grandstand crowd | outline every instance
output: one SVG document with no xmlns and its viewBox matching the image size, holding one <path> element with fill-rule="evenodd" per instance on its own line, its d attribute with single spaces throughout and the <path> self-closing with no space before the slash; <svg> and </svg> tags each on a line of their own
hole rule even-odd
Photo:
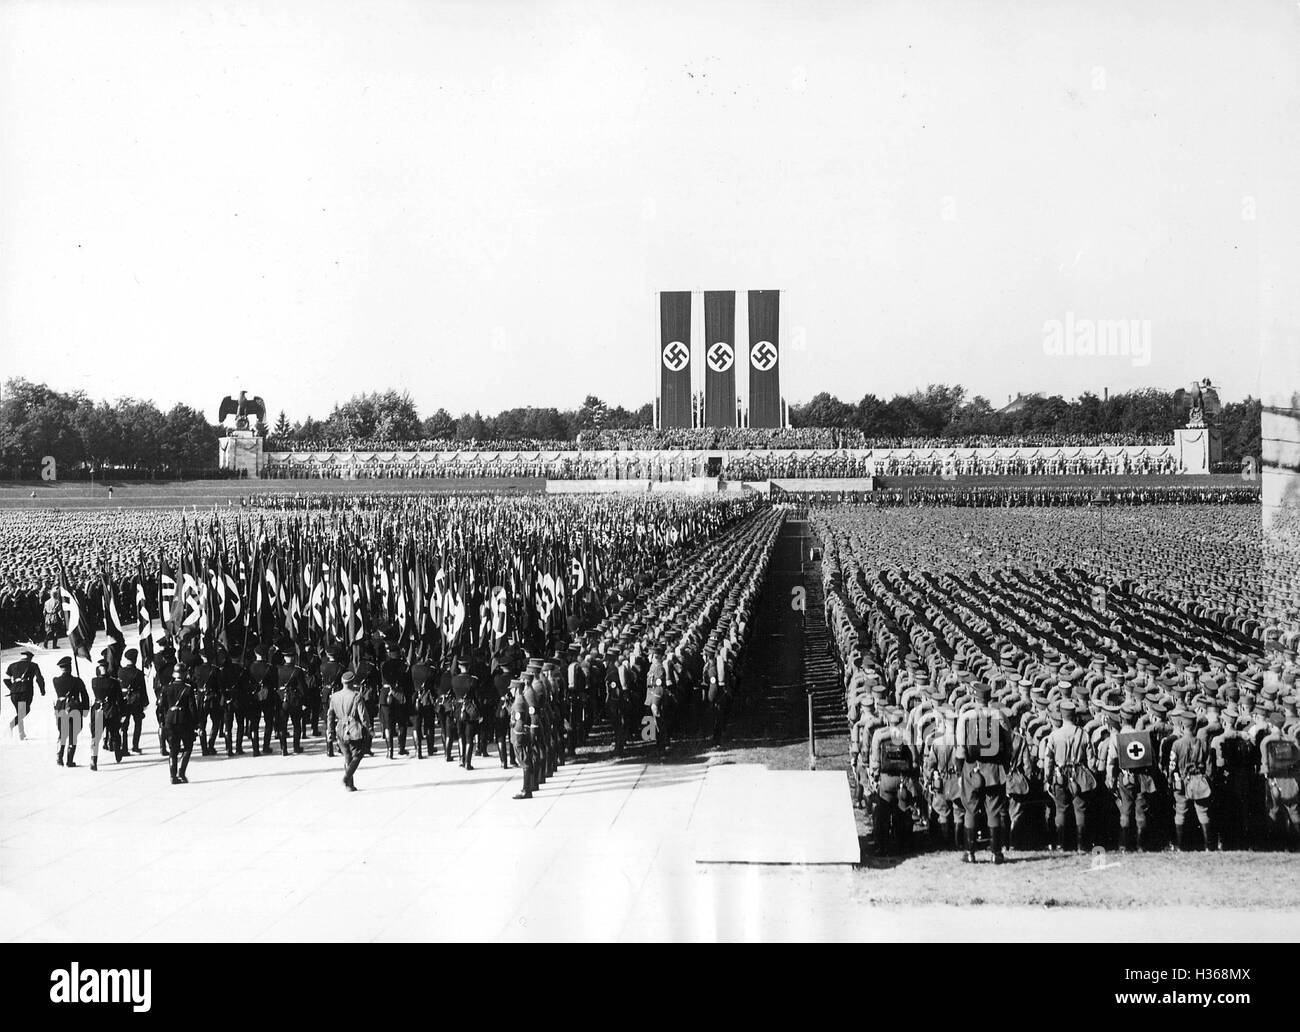
<svg viewBox="0 0 1300 1032">
<path fill-rule="evenodd" d="M 669 450 L 650 453 L 557 451 L 528 453 L 509 450 L 464 453 L 450 460 L 447 453 L 303 452 L 271 453 L 262 474 L 271 479 L 503 478 L 594 479 L 677 481 L 708 475 L 708 454 Z M 1166 475 L 1178 472 L 1178 463 L 1171 447 L 1146 447 L 1135 455 L 1128 451 L 1071 452 L 1063 448 L 1046 453 L 957 455 L 953 453 L 884 452 L 876 455 L 766 453 L 722 456 L 720 473 L 728 480 L 753 482 L 784 478 L 857 478 L 877 476 L 963 476 Z"/>
<path fill-rule="evenodd" d="M 583 430 L 573 439 L 478 439 L 426 438 L 395 439 L 346 437 L 300 439 L 294 436 L 267 436 L 264 450 L 278 452 L 544 451 L 652 450 L 667 449 L 700 450 L 792 449 L 889 449 L 1142 447 L 1167 444 L 1167 435 L 1128 433 L 1036 433 L 1001 436 L 983 435 L 870 437 L 859 430 L 827 427 L 741 428 L 647 428 Z"/>
</svg>

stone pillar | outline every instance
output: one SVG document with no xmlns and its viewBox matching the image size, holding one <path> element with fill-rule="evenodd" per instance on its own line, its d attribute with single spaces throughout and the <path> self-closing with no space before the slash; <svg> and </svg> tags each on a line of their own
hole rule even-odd
<svg viewBox="0 0 1300 1032">
<path fill-rule="evenodd" d="M 263 438 L 254 431 L 235 430 L 220 439 L 219 467 L 223 470 L 244 471 L 243 475 L 249 478 L 260 478 L 263 465 Z"/>
<path fill-rule="evenodd" d="M 1176 430 L 1176 452 L 1180 471 L 1187 474 L 1209 474 L 1214 464 L 1221 461 L 1222 449 L 1221 433 L 1218 429 L 1206 426 L 1180 428 Z"/>
</svg>

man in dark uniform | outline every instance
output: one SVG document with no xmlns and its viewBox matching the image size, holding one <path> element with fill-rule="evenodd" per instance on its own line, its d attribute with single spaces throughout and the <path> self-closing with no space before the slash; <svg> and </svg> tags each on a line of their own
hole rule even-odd
<svg viewBox="0 0 1300 1032">
<path fill-rule="evenodd" d="M 322 708 L 321 695 L 321 680 L 320 675 L 321 657 L 308 648 L 299 657 L 299 667 L 303 699 L 302 708 L 303 736 L 307 734 L 307 727 L 309 723 L 311 737 L 319 737 L 319 722 Z"/>
<path fill-rule="evenodd" d="M 536 776 L 532 746 L 532 737 L 536 730 L 534 709 L 526 701 L 522 682 L 517 679 L 511 682 L 512 698 L 510 709 L 510 720 L 511 734 L 516 758 L 523 774 L 523 785 L 521 791 L 514 796 L 515 799 L 529 799 L 538 786 Z"/>
<path fill-rule="evenodd" d="M 400 755 L 407 755 L 407 708 L 411 693 L 409 668 L 400 657 L 395 643 L 389 646 L 387 656 L 380 666 L 382 685 L 380 697 L 380 719 L 389 759 L 394 759 L 394 746 L 400 746 Z"/>
<path fill-rule="evenodd" d="M 266 651 L 261 645 L 255 649 L 253 661 L 248 665 L 249 713 L 248 721 L 254 757 L 258 757 L 263 750 L 270 752 L 275 712 L 278 707 L 275 672 L 268 660 Z M 259 734 L 259 723 L 264 719 L 266 724 L 264 742 Z"/>
<path fill-rule="evenodd" d="M 90 707 L 89 697 L 84 682 L 72 673 L 72 658 L 64 657 L 57 662 L 62 672 L 53 679 L 52 686 L 56 699 L 54 705 L 59 732 L 58 765 L 65 765 L 65 749 L 66 747 L 66 767 L 76 767 L 74 760 L 78 735 L 81 729 L 85 713 Z"/>
<path fill-rule="evenodd" d="M 148 697 L 144 673 L 136 665 L 139 654 L 137 649 L 131 648 L 124 652 L 119 677 L 123 701 L 120 733 L 124 755 L 127 751 L 137 754 L 141 753 L 140 740 L 143 719 L 148 703 Z M 132 736 L 128 751 L 128 733 Z"/>
<path fill-rule="evenodd" d="M 499 701 L 488 666 L 479 664 L 477 673 L 471 668 L 476 680 L 476 707 L 479 718 L 477 726 L 477 753 L 484 758 L 488 757 L 489 743 L 496 740 L 495 727 L 496 722 L 495 715 Z"/>
<path fill-rule="evenodd" d="M 223 716 L 221 702 L 220 681 L 216 674 L 220 660 L 215 650 L 211 653 L 201 649 L 195 652 L 195 662 L 190 668 L 191 682 L 195 690 L 199 716 L 197 732 L 202 755 L 216 755 L 215 744 Z M 212 722 L 210 741 L 206 730 L 209 718 Z M 216 662 L 210 661 L 209 656 L 215 657 Z M 224 651 L 223 647 L 219 645 L 215 648 Z"/>
<path fill-rule="evenodd" d="M 944 848 L 957 849 L 964 822 L 961 800 L 959 762 L 955 756 L 957 715 L 954 710 L 944 710 L 943 717 L 945 728 L 942 733 L 934 735 L 927 744 L 924 757 L 924 769 L 928 787 L 928 830 L 932 839 L 937 838 Z"/>
<path fill-rule="evenodd" d="M 605 667 L 605 712 L 613 733 L 614 755 L 619 757 L 623 755 L 626 741 L 625 702 L 623 688 L 623 682 L 616 657 L 611 656 Z"/>
<path fill-rule="evenodd" d="M 438 672 L 434 664 L 421 654 L 410 667 L 411 693 L 409 703 L 414 720 L 413 727 L 417 755 L 417 759 L 423 759 L 426 753 L 432 758 L 436 750 L 437 706 L 437 694 Z"/>
<path fill-rule="evenodd" d="M 102 661 L 97 665 L 96 676 L 92 679 L 91 688 L 93 699 L 90 712 L 91 738 L 91 771 L 97 771 L 100 739 L 105 737 L 107 747 L 113 752 L 116 762 L 120 763 L 124 754 L 122 736 L 122 694 L 119 680 L 110 674 L 108 664 Z"/>
<path fill-rule="evenodd" d="M 495 699 L 493 706 L 493 721 L 494 735 L 502 768 L 508 770 L 511 745 L 511 723 L 510 712 L 513 699 L 512 679 L 510 670 L 504 666 L 497 666 L 493 681 L 493 692 Z"/>
<path fill-rule="evenodd" d="M 461 658 L 458 662 L 459 672 L 453 677 L 451 687 L 455 700 L 461 764 L 466 770 L 472 770 L 472 761 L 478 721 L 478 680 L 469 671 L 468 659 Z"/>
<path fill-rule="evenodd" d="M 219 655 L 219 662 L 215 674 L 218 681 L 223 714 L 223 733 L 225 738 L 227 756 L 242 755 L 243 751 L 244 722 L 246 705 L 243 698 L 246 693 L 246 672 L 242 663 L 234 655 L 224 652 Z"/>
<path fill-rule="evenodd" d="M 160 753 L 167 756 L 167 742 L 164 730 L 162 699 L 163 688 L 172 680 L 177 660 L 171 639 L 165 636 L 158 641 L 158 647 L 153 657 L 154 672 L 155 716 L 157 721 Z"/>
<path fill-rule="evenodd" d="M 10 664 L 5 673 L 5 681 L 16 716 L 8 722 L 11 735 L 16 726 L 21 741 L 26 739 L 24 720 L 29 712 L 34 696 L 35 688 L 39 688 L 41 695 L 45 696 L 45 684 L 43 676 L 30 651 L 24 650 L 20 659 Z"/>
<path fill-rule="evenodd" d="M 283 757 L 288 755 L 288 731 L 292 728 L 293 750 L 296 755 L 303 752 L 301 741 L 304 724 L 303 713 L 304 688 L 302 672 L 297 663 L 296 651 L 291 644 L 287 643 L 281 654 L 281 662 L 275 667 L 275 678 L 279 704 L 277 712 L 277 735 L 280 741 Z"/>
<path fill-rule="evenodd" d="M 171 779 L 172 784 L 188 783 L 186 772 L 192 751 L 197 724 L 198 704 L 194 687 L 189 678 L 189 671 L 183 663 L 178 663 L 175 668 L 175 678 L 164 687 L 161 694 L 163 717 L 162 727 L 168 741 Z"/>
<path fill-rule="evenodd" d="M 326 719 L 327 755 L 332 758 L 337 744 L 334 733 L 329 724 L 328 716 L 331 697 L 341 686 L 341 679 L 345 669 L 345 654 L 342 648 L 337 646 L 332 649 L 326 647 L 322 649 L 322 659 L 319 666 L 319 680 L 322 703 L 321 707 Z"/>
<path fill-rule="evenodd" d="M 354 689 L 360 693 L 364 711 L 371 733 L 363 742 L 364 755 L 373 755 L 373 725 L 378 713 L 381 698 L 382 678 L 379 667 L 375 660 L 374 647 L 369 643 L 365 643 L 361 647 L 355 670 Z"/>
</svg>

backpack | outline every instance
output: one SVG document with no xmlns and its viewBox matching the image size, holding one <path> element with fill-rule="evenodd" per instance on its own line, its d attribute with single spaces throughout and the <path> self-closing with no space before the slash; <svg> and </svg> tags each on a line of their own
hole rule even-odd
<svg viewBox="0 0 1300 1032">
<path fill-rule="evenodd" d="M 882 741 L 880 773 L 894 775 L 906 775 L 912 770 L 913 766 L 910 746 L 904 741 L 894 741 L 890 738 Z"/>
<path fill-rule="evenodd" d="M 1295 778 L 1300 776 L 1300 746 L 1287 738 L 1276 738 L 1265 741 L 1263 745 L 1265 774 L 1269 777 L 1278 778 Z"/>
</svg>

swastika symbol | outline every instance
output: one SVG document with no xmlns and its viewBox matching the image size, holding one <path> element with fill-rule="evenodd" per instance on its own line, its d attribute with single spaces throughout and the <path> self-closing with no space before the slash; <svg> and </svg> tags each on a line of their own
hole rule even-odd
<svg viewBox="0 0 1300 1032">
<path fill-rule="evenodd" d="M 680 341 L 672 341 L 663 347 L 662 358 L 664 366 L 671 371 L 676 372 L 685 368 L 689 361 L 690 353 L 688 348 Z"/>
<path fill-rule="evenodd" d="M 717 342 L 708 349 L 707 360 L 709 368 L 714 371 L 720 373 L 724 372 L 731 368 L 734 360 L 734 351 L 731 345 L 725 342 Z"/>
<path fill-rule="evenodd" d="M 761 372 L 767 371 L 776 365 L 778 356 L 776 348 L 769 341 L 759 341 L 752 348 L 750 354 L 752 366 Z"/>
<path fill-rule="evenodd" d="M 1131 760 L 1137 760 L 1143 757 L 1146 752 L 1145 746 L 1140 741 L 1130 741 L 1126 747 L 1126 753 Z"/>
</svg>

